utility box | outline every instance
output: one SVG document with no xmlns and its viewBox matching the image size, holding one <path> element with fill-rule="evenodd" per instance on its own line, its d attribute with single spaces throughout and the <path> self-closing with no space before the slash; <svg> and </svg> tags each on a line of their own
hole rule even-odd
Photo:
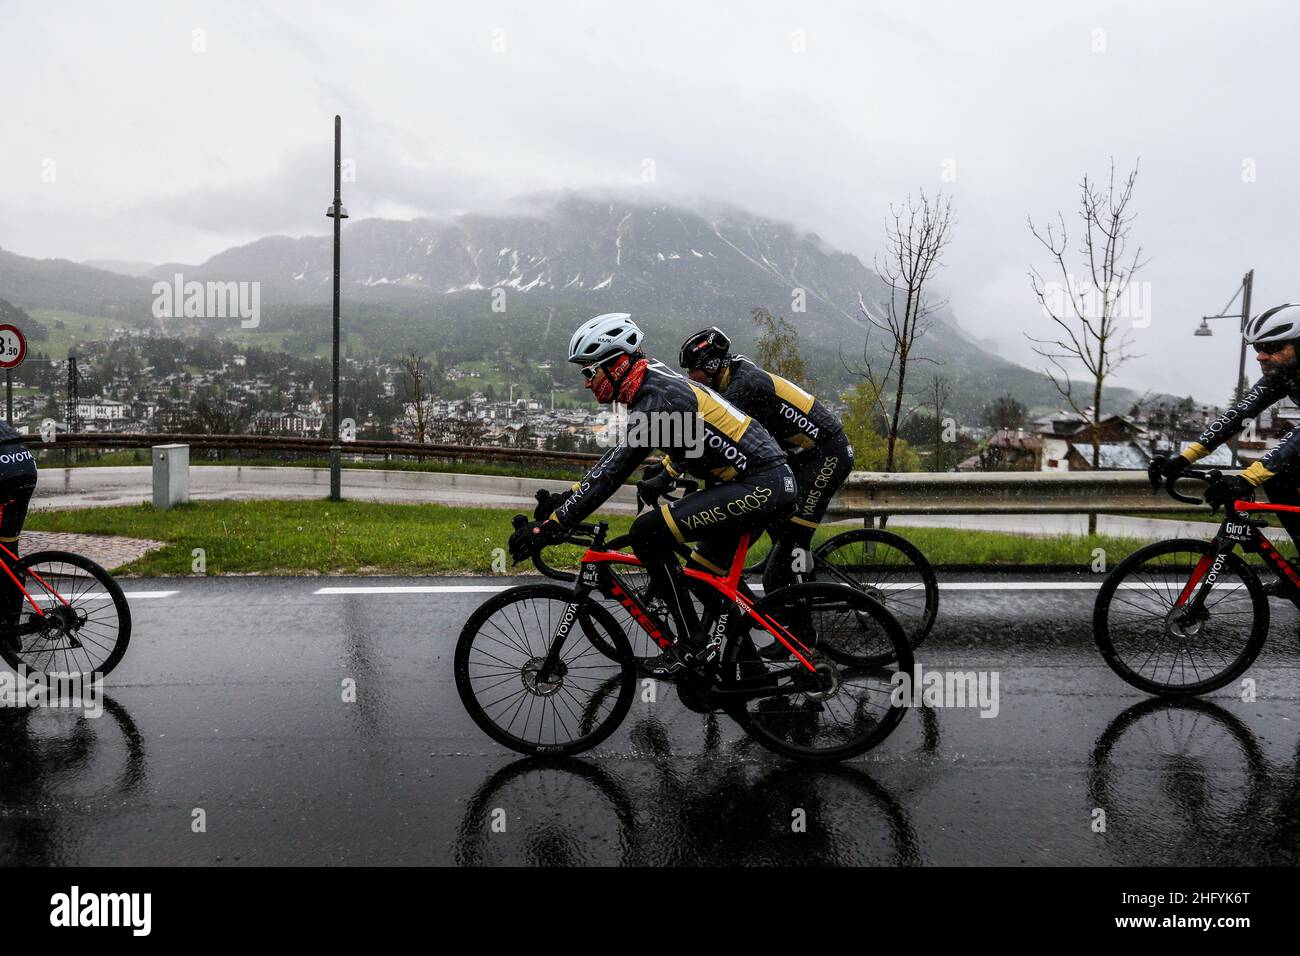
<svg viewBox="0 0 1300 956">
<path fill-rule="evenodd" d="M 185 444 L 167 444 L 152 447 L 153 487 L 153 504 L 156 509 L 165 510 L 171 509 L 174 505 L 186 503 L 189 499 L 189 446 Z"/>
</svg>

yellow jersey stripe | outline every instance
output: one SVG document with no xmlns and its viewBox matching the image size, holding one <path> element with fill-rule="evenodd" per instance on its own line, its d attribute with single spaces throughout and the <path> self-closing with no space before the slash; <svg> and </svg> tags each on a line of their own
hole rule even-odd
<svg viewBox="0 0 1300 956">
<path fill-rule="evenodd" d="M 697 402 L 697 413 L 706 423 L 738 445 L 750 425 L 751 418 L 708 390 L 692 383 L 691 387 L 695 394 Z"/>
<path fill-rule="evenodd" d="M 806 414 L 811 410 L 814 400 L 813 396 L 795 384 L 779 376 L 769 372 L 772 383 L 777 396 Z"/>
<path fill-rule="evenodd" d="M 669 508 L 668 504 L 665 503 L 660 505 L 661 512 L 667 525 L 680 544 L 687 544 Z"/>
<path fill-rule="evenodd" d="M 693 550 L 690 555 L 690 560 L 699 564 L 709 570 L 720 575 L 725 575 L 726 571 L 702 556 L 699 552 Z"/>
</svg>

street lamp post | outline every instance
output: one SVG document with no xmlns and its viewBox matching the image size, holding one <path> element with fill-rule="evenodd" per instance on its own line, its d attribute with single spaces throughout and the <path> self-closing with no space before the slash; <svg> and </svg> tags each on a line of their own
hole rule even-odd
<svg viewBox="0 0 1300 956">
<path fill-rule="evenodd" d="M 333 219 L 333 299 L 332 316 L 333 320 L 332 387 L 332 443 L 330 447 L 330 501 L 341 501 L 341 453 L 339 407 L 340 397 L 339 376 L 340 354 L 340 269 L 341 221 L 349 216 L 341 201 L 341 116 L 335 116 L 334 161 L 334 196 L 332 205 L 327 209 L 326 216 Z"/>
<path fill-rule="evenodd" d="M 1242 400 L 1244 393 L 1247 346 L 1245 335 L 1245 325 L 1251 314 L 1250 310 L 1253 282 L 1253 269 L 1246 272 L 1238 292 L 1229 303 L 1229 307 L 1236 299 L 1238 294 L 1242 296 L 1242 307 L 1240 313 L 1221 313 L 1217 315 L 1202 317 L 1201 325 L 1194 332 L 1194 336 L 1211 336 L 1213 333 L 1207 321 L 1225 318 L 1238 318 L 1241 337 L 1238 373 L 1234 391 L 1235 397 L 1234 402 L 1238 403 Z M 1228 443 L 1232 453 L 1232 467 L 1239 467 L 1239 441 L 1235 435 Z"/>
</svg>

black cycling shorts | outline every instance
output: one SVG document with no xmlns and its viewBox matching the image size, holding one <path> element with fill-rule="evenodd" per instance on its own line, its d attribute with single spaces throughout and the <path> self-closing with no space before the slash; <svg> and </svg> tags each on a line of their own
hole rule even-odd
<svg viewBox="0 0 1300 956">
<path fill-rule="evenodd" d="M 841 433 L 791 458 L 790 463 L 796 477 L 797 489 L 797 503 L 794 513 L 788 520 L 793 523 L 816 529 L 825 514 L 833 496 L 853 469 L 853 451 L 845 434 Z"/>
<path fill-rule="evenodd" d="M 17 540 L 25 521 L 29 503 L 37 482 L 37 468 L 34 456 L 21 441 L 0 444 L 0 542 L 8 544 Z"/>
<path fill-rule="evenodd" d="M 740 536 L 745 531 L 758 532 L 788 515 L 795 502 L 797 483 L 788 465 L 779 463 L 772 467 L 694 492 L 678 500 L 660 505 L 660 514 L 677 541 L 683 544 L 694 541 L 707 542 L 696 549 L 693 560 L 716 573 L 726 574 Z"/>
</svg>

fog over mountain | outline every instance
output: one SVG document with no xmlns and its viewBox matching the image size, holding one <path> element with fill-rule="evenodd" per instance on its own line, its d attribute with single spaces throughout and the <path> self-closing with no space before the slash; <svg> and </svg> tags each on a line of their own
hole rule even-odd
<svg viewBox="0 0 1300 956">
<path fill-rule="evenodd" d="M 363 219 L 344 223 L 343 310 L 345 330 L 360 332 L 380 350 L 395 350 L 407 342 L 429 349 L 491 349 L 493 335 L 542 359 L 561 360 L 569 332 L 580 320 L 603 311 L 631 311 L 646 328 L 650 349 L 671 360 L 683 336 L 700 327 L 719 324 L 745 349 L 754 344 L 751 310 L 762 306 L 794 323 L 816 378 L 837 389 L 855 380 L 844 366 L 860 359 L 865 341 L 876 355 L 886 340 L 863 320 L 859 300 L 880 314 L 889 292 L 880 277 L 856 257 L 835 249 L 817 236 L 730 206 L 696 208 L 559 192 L 521 198 L 510 213 L 401 220 Z M 114 316 L 134 324 L 153 325 L 153 280 L 259 282 L 264 327 L 319 337 L 326 327 L 332 279 L 332 237 L 271 236 L 224 251 L 199 264 L 168 263 L 152 267 L 149 277 L 129 276 L 59 260 L 36 260 L 0 253 L 0 296 L 27 308 L 54 308 Z M 1004 391 L 1035 407 L 1059 403 L 1043 374 L 1000 358 L 963 329 L 951 309 L 935 312 L 918 354 L 929 361 L 912 366 L 912 385 L 917 388 L 934 373 L 952 382 L 958 403 L 970 410 Z"/>
</svg>

